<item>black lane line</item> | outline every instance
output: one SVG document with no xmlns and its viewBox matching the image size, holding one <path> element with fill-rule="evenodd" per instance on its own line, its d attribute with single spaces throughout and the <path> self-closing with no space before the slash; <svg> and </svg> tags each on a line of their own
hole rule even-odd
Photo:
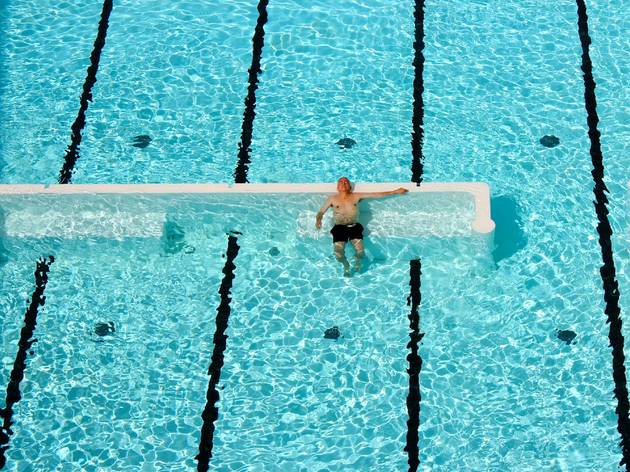
<svg viewBox="0 0 630 472">
<path fill-rule="evenodd" d="M 66 184 L 70 183 L 75 164 L 79 156 L 79 149 L 82 138 L 82 131 L 85 125 L 86 121 L 85 117 L 89 102 L 93 100 L 91 90 L 96 81 L 96 76 L 98 69 L 101 53 L 104 46 L 108 27 L 109 18 L 113 5 L 113 0 L 104 0 L 97 35 L 90 58 L 90 65 L 87 70 L 87 75 L 83 87 L 83 91 L 80 100 L 80 107 L 79 112 L 71 128 L 71 143 L 66 152 L 64 159 L 65 161 L 61 169 L 58 182 L 61 184 Z"/>
<path fill-rule="evenodd" d="M 413 61 L 414 69 L 413 97 L 412 138 L 411 144 L 412 146 L 412 164 L 411 166 L 412 176 L 411 180 L 419 185 L 422 181 L 423 177 L 423 164 L 424 160 L 423 151 L 423 139 L 424 135 L 423 126 L 424 109 L 423 96 L 424 86 L 423 77 L 424 59 L 423 50 L 425 45 L 424 40 L 424 0 L 416 0 L 414 10 L 415 38 L 413 46 L 415 52 Z"/>
<path fill-rule="evenodd" d="M 245 101 L 245 109 L 243 117 L 241 140 L 239 144 L 238 161 L 234 174 L 235 183 L 248 183 L 247 177 L 248 167 L 250 161 L 250 155 L 253 130 L 253 124 L 255 116 L 256 96 L 256 92 L 258 85 L 258 75 L 262 72 L 260 67 L 262 51 L 264 44 L 264 27 L 268 17 L 267 12 L 268 0 L 260 0 L 258 4 L 258 17 L 253 38 L 253 47 L 252 64 L 248 71 L 248 92 Z"/>
<path fill-rule="evenodd" d="M 231 231 L 228 236 L 227 260 L 223 269 L 224 277 L 219 290 L 221 301 L 217 309 L 216 326 L 214 337 L 214 347 L 211 364 L 208 371 L 210 377 L 206 397 L 207 401 L 202 414 L 203 421 L 200 438 L 199 453 L 195 458 L 198 462 L 197 471 L 204 472 L 209 471 L 209 463 L 212 456 L 213 440 L 215 428 L 214 423 L 218 417 L 218 409 L 216 405 L 219 400 L 219 393 L 217 388 L 223 363 L 227 337 L 225 333 L 231 311 L 230 304 L 230 291 L 234 277 L 235 261 L 239 248 L 236 235 L 242 235 L 237 231 Z M 252 64 L 248 71 L 248 91 L 245 101 L 245 109 L 243 117 L 241 140 L 239 144 L 238 163 L 233 175 L 235 183 L 248 183 L 247 175 L 255 114 L 256 98 L 256 92 L 258 85 L 258 76 L 261 72 L 260 64 L 264 42 L 264 27 L 268 18 L 267 12 L 268 0 L 260 0 L 258 6 L 258 17 L 254 35 L 252 40 L 253 44 Z"/>
<path fill-rule="evenodd" d="M 419 308 L 421 300 L 420 284 L 421 268 L 421 260 L 410 260 L 410 294 L 406 303 L 412 308 L 408 316 L 411 330 L 409 334 L 410 340 L 407 346 L 410 350 L 407 359 L 409 363 L 409 392 L 407 398 L 407 408 L 409 418 L 407 422 L 408 429 L 406 437 L 406 445 L 404 449 L 408 454 L 409 472 L 415 472 L 419 465 L 419 428 L 421 395 L 419 378 L 422 365 L 422 360 L 418 353 L 419 344 L 425 334 L 419 331 L 420 325 Z"/>
<path fill-rule="evenodd" d="M 230 292 L 234 275 L 235 266 L 234 261 L 238 254 L 239 248 L 237 241 L 237 237 L 232 235 L 241 233 L 234 232 L 228 235 L 227 258 L 223 271 L 224 276 L 219 291 L 221 298 L 216 317 L 216 330 L 214 336 L 214 346 L 211 363 L 208 370 L 210 377 L 206 396 L 207 400 L 202 416 L 203 421 L 198 454 L 195 458 L 198 462 L 197 471 L 209 471 L 209 461 L 212 456 L 213 438 L 215 428 L 214 423 L 218 417 L 218 409 L 216 405 L 219 400 L 219 394 L 217 387 L 220 379 L 221 369 L 224 363 L 224 352 L 226 348 L 227 335 L 225 333 L 228 326 L 229 317 L 231 312 L 230 303 Z"/>
<path fill-rule="evenodd" d="M 587 113 L 588 132 L 591 144 L 590 153 L 593 165 L 592 175 L 595 183 L 594 188 L 595 199 L 594 203 L 598 219 L 597 231 L 602 254 L 603 264 L 600 269 L 604 289 L 605 311 L 608 317 L 609 329 L 609 341 L 612 348 L 613 365 L 614 393 L 617 400 L 618 429 L 621 439 L 622 458 L 619 465 L 626 464 L 626 470 L 630 470 L 630 435 L 629 406 L 624 349 L 624 338 L 622 334 L 622 321 L 620 315 L 618 283 L 616 277 L 611 239 L 612 231 L 608 218 L 607 201 L 606 193 L 608 190 L 604 182 L 604 167 L 600 139 L 600 133 L 597 127 L 599 121 L 596 108 L 595 83 L 592 72 L 592 64 L 589 52 L 590 38 L 588 30 L 588 18 L 584 0 L 576 0 L 578 13 L 578 28 L 582 49 L 582 68 L 585 88 L 585 106 Z"/>
<path fill-rule="evenodd" d="M 36 287 L 32 295 L 31 300 L 24 317 L 24 326 L 21 330 L 18 345 L 18 349 L 6 391 L 6 407 L 0 410 L 0 415 L 2 422 L 0 429 L 0 469 L 4 468 L 6 461 L 5 453 L 9 446 L 10 437 L 13 433 L 12 429 L 13 405 L 21 400 L 20 383 L 24 377 L 24 372 L 26 368 L 26 358 L 31 346 L 38 339 L 32 339 L 37 322 L 38 307 L 45 305 L 44 291 L 47 283 L 50 266 L 54 261 L 54 257 L 49 255 L 48 260 L 42 258 L 37 261 L 35 273 L 35 283 Z"/>
</svg>

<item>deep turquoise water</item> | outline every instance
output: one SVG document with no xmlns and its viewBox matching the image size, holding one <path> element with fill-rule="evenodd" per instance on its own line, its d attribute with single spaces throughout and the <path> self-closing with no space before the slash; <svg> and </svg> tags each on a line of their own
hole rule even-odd
<svg viewBox="0 0 630 472">
<path fill-rule="evenodd" d="M 498 1 L 425 2 L 424 180 L 489 182 L 496 228 L 495 268 L 479 270 L 453 240 L 427 241 L 416 253 L 422 260 L 420 456 L 421 470 L 617 470 L 620 454 L 597 237 L 576 8 L 574 2 Z M 49 281 L 15 417 L 6 470 L 189 470 L 194 468 L 206 388 L 228 229 L 248 218 L 225 219 L 232 209 L 210 212 L 203 222 L 177 215 L 194 253 L 169 253 L 159 236 L 117 239 L 10 238 L 3 241 L 10 259 L 1 269 L 2 357 L 0 385 L 7 385 L 38 255 L 55 253 Z M 350 280 L 342 278 L 326 244 L 296 244 L 291 210 L 272 218 L 240 204 L 236 210 L 261 215 L 262 227 L 241 228 L 214 446 L 212 470 L 405 470 L 409 262 L 386 244 L 386 258 Z M 249 176 L 251 182 L 329 182 L 344 174 L 357 181 L 410 181 L 414 26 L 412 2 L 285 2 L 270 0 L 256 106 Z M 73 183 L 230 182 L 236 164 L 257 13 L 255 2 L 169 2 L 114 2 Z M 96 32 L 101 3 L 3 1 L 0 8 L 1 183 L 55 183 L 62 164 Z M 630 87 L 627 54 L 630 7 L 618 0 L 588 1 L 591 47 L 623 318 L 630 286 L 626 270 L 629 245 L 626 220 Z M 118 326 L 115 335 L 104 340 L 92 333 L 96 322 L 112 320 Z M 331 342 L 321 335 L 331 325 L 339 326 L 345 338 Z M 576 332 L 574 344 L 566 345 L 555 336 L 557 328 Z M 545 149 L 538 141 L 546 133 L 560 137 L 560 146 Z M 153 137 L 145 149 L 132 146 L 134 135 Z M 350 136 L 358 145 L 343 151 L 334 142 Z"/>
</svg>

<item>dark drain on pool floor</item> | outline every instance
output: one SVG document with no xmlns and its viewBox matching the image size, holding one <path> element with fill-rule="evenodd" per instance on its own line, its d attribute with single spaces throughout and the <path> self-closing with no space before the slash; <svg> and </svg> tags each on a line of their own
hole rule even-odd
<svg viewBox="0 0 630 472">
<path fill-rule="evenodd" d="M 565 342 L 569 346 L 575 338 L 576 337 L 576 333 L 570 330 L 557 330 L 557 336 L 560 340 Z"/>
<path fill-rule="evenodd" d="M 152 140 L 151 136 L 145 135 L 138 135 L 133 138 L 134 142 L 132 146 L 140 148 L 144 148 L 148 146 Z"/>
<path fill-rule="evenodd" d="M 560 142 L 559 138 L 553 135 L 546 135 L 541 138 L 539 142 L 544 146 L 550 148 L 557 146 Z"/>
<path fill-rule="evenodd" d="M 94 329 L 94 333 L 98 335 L 99 336 L 107 336 L 113 334 L 115 331 L 115 327 L 114 323 L 110 321 L 111 322 L 104 323 L 106 322 L 97 322 Z"/>
<path fill-rule="evenodd" d="M 336 142 L 337 145 L 344 149 L 349 149 L 356 145 L 356 141 L 350 138 L 344 137 Z"/>
<path fill-rule="evenodd" d="M 324 334 L 324 338 L 329 339 L 333 339 L 335 340 L 339 338 L 341 334 L 339 328 L 336 326 L 331 327 L 333 328 L 326 329 Z"/>
</svg>

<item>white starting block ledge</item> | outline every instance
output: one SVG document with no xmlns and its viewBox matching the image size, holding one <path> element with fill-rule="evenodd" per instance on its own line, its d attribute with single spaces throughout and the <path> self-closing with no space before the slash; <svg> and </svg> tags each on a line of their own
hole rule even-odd
<svg viewBox="0 0 630 472">
<path fill-rule="evenodd" d="M 330 209 L 322 225 L 326 230 L 317 231 L 314 226 L 315 215 L 327 196 L 336 192 L 336 184 L 269 184 L 80 184 L 58 185 L 0 185 L 0 234 L 5 237 L 57 237 L 71 239 L 98 237 L 118 239 L 129 237 L 161 237 L 167 216 L 206 222 L 221 220 L 221 227 L 245 232 L 263 222 L 276 221 L 280 227 L 284 219 L 297 226 L 294 234 L 299 238 L 331 239 L 328 230 L 332 225 Z M 360 221 L 364 224 L 368 238 L 467 237 L 481 237 L 491 246 L 495 225 L 490 216 L 490 197 L 488 184 L 482 183 L 421 183 L 356 183 L 354 192 L 379 192 L 405 187 L 410 193 L 379 199 L 361 201 Z"/>
</svg>

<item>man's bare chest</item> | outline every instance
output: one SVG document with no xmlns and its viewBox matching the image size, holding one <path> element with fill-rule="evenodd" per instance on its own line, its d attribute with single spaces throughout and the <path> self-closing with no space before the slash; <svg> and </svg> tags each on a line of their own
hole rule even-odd
<svg viewBox="0 0 630 472">
<path fill-rule="evenodd" d="M 347 199 L 337 198 L 332 200 L 332 205 L 334 213 L 342 213 L 346 214 L 350 213 L 351 214 L 356 212 L 358 208 L 358 202 L 354 199 Z"/>
</svg>

